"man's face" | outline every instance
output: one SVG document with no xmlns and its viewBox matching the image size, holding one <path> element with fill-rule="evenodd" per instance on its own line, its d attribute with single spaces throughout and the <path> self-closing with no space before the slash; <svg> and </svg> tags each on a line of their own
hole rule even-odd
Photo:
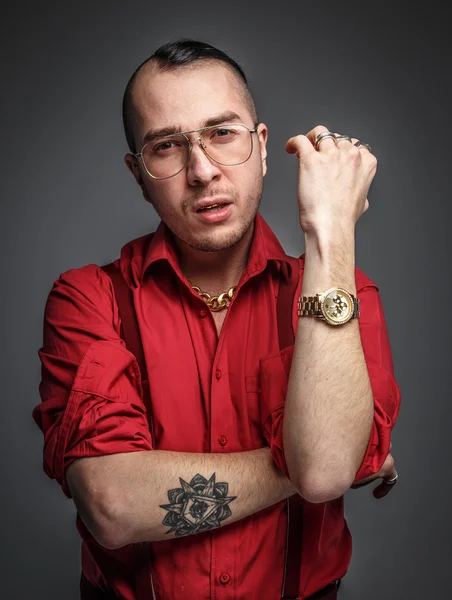
<svg viewBox="0 0 452 600">
<path fill-rule="evenodd" d="M 154 207 L 159 216 L 179 239 L 190 247 L 206 251 L 217 251 L 232 247 L 244 236 L 252 224 L 260 203 L 263 180 L 266 170 L 266 151 L 267 127 L 260 123 L 257 134 L 253 134 L 253 150 L 248 162 L 234 166 L 225 166 L 210 160 L 202 150 L 198 141 L 193 142 L 193 146 L 187 166 L 175 176 L 164 180 L 155 180 L 148 175 L 141 162 L 133 158 L 130 154 L 126 156 L 126 163 L 135 176 L 143 191 L 144 196 Z M 154 69 L 144 74 L 137 80 L 134 90 L 134 104 L 136 112 L 135 139 L 139 152 L 149 131 L 171 128 L 188 131 L 204 127 L 208 121 L 223 115 L 230 115 L 223 123 L 241 123 L 254 130 L 254 124 L 236 76 L 219 61 L 210 61 L 194 68 L 181 68 L 168 72 L 160 72 Z M 213 214 L 208 218 L 196 209 L 196 204 L 207 199 L 213 203 L 232 202 L 227 208 L 225 218 L 213 221 Z M 197 137 L 200 133 L 188 134 L 190 138 Z"/>
</svg>

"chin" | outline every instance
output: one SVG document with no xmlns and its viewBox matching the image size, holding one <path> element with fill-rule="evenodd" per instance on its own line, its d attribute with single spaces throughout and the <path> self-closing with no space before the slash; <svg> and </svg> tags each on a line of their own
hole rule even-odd
<svg viewBox="0 0 452 600">
<path fill-rule="evenodd" d="M 208 233 L 201 233 L 197 236 L 189 235 L 193 233 L 188 231 L 178 232 L 173 230 L 173 233 L 184 243 L 188 246 L 194 249 L 205 252 L 219 252 L 233 247 L 240 242 L 247 233 L 254 223 L 255 213 L 246 217 L 239 218 L 236 223 L 222 227 L 222 231 L 217 228 Z"/>
</svg>

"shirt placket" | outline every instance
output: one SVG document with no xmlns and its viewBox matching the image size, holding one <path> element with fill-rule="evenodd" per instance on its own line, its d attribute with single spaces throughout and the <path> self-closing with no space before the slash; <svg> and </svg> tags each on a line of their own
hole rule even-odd
<svg viewBox="0 0 452 600">
<path fill-rule="evenodd" d="M 223 453 L 234 451 L 235 445 L 233 437 L 234 429 L 231 419 L 234 412 L 231 405 L 231 395 L 228 362 L 228 350 L 223 338 L 225 332 L 224 328 L 227 318 L 224 323 L 213 366 L 211 382 L 211 426 L 210 431 L 212 452 Z M 231 600 L 235 598 L 236 579 L 235 564 L 235 535 L 233 531 L 227 528 L 215 530 L 212 536 L 212 557 L 211 582 L 212 598 L 219 600 Z M 228 495 L 234 495 L 234 491 L 228 488 Z M 234 512 L 233 500 L 229 508 Z M 217 482 L 222 482 L 221 477 Z"/>
</svg>

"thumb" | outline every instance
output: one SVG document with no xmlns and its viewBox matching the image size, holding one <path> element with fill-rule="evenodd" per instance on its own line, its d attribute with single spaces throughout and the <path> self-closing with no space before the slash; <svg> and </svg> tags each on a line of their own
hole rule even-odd
<svg viewBox="0 0 452 600">
<path fill-rule="evenodd" d="M 300 158 L 309 154 L 316 151 L 311 142 L 306 136 L 301 134 L 290 138 L 286 143 L 285 151 L 291 154 L 296 154 Z"/>
</svg>

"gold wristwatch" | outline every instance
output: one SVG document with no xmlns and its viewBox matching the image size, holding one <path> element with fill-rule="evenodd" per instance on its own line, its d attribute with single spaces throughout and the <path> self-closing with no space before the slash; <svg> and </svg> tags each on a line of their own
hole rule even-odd
<svg viewBox="0 0 452 600">
<path fill-rule="evenodd" d="M 333 287 L 325 291 L 314 296 L 301 296 L 298 300 L 298 317 L 313 316 L 326 321 L 332 325 L 343 325 L 351 319 L 361 316 L 359 306 L 360 300 L 343 288 Z"/>
</svg>

